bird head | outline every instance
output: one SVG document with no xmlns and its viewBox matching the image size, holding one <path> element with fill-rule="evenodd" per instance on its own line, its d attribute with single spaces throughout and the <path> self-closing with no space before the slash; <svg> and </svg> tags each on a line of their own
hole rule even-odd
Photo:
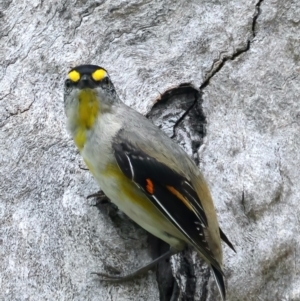
<svg viewBox="0 0 300 301">
<path fill-rule="evenodd" d="M 65 111 L 67 116 L 78 109 L 81 106 L 86 107 L 86 113 L 93 112 L 87 108 L 95 105 L 96 102 L 99 111 L 104 112 L 111 109 L 111 106 L 119 102 L 119 99 L 116 93 L 113 85 L 106 70 L 100 66 L 92 65 L 79 65 L 79 66 L 72 68 L 69 72 L 64 84 L 64 97 Z"/>
</svg>

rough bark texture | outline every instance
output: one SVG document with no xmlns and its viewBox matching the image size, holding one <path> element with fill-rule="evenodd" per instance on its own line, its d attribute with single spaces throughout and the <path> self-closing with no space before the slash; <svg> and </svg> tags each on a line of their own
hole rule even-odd
<svg viewBox="0 0 300 301">
<path fill-rule="evenodd" d="M 177 141 L 196 161 L 210 184 L 221 226 L 236 247 L 237 255 L 224 245 L 224 259 L 228 290 L 228 300 L 277 300 L 300 301 L 300 188 L 300 139 L 300 65 L 300 4 L 298 0 L 174 1 L 170 0 L 96 1 L 87 0 L 43 1 L 1 1 L 0 6 L 0 222 L 0 300 L 190 300 L 213 301 L 220 297 L 208 268 L 192 250 L 186 250 L 160 266 L 157 272 L 131 282 L 111 285 L 99 282 L 91 271 L 113 271 L 128 272 L 152 259 L 147 234 L 120 213 L 108 214 L 106 209 L 98 210 L 85 197 L 99 189 L 87 170 L 66 131 L 63 107 L 63 81 L 69 68 L 82 63 L 95 63 L 107 68 L 122 100 L 147 116 Z M 161 253 L 165 246 L 158 246 L 155 253 Z"/>
</svg>

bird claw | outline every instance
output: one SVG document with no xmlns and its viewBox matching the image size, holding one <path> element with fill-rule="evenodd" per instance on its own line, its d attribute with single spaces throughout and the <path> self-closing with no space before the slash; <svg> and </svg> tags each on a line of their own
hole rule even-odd
<svg viewBox="0 0 300 301">
<path fill-rule="evenodd" d="M 92 198 L 96 198 L 96 207 L 99 203 L 100 204 L 110 203 L 111 202 L 109 198 L 106 196 L 102 190 L 99 190 L 98 192 L 87 196 L 87 199 Z"/>
<path fill-rule="evenodd" d="M 92 198 L 96 198 L 96 203 L 90 206 L 95 206 L 99 208 L 100 208 L 100 206 L 105 204 L 109 204 L 114 211 L 117 211 L 118 209 L 118 207 L 113 203 L 111 201 L 105 194 L 102 190 L 99 190 L 98 192 L 87 196 L 87 199 Z"/>
</svg>

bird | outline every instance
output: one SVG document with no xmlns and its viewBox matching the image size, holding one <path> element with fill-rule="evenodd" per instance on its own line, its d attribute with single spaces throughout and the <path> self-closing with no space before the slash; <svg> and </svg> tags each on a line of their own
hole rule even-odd
<svg viewBox="0 0 300 301">
<path fill-rule="evenodd" d="M 96 273 L 101 280 L 118 282 L 130 280 L 154 267 L 158 262 L 180 252 L 187 246 L 192 246 L 211 268 L 223 301 L 226 297 L 226 292 L 223 268 L 223 256 L 221 238 L 234 251 L 234 247 L 219 226 L 217 217 L 211 194 L 207 183 L 198 167 L 182 148 L 144 116 L 121 101 L 106 69 L 100 66 L 87 64 L 74 67 L 68 73 L 64 83 L 64 106 L 67 122 L 67 128 L 86 165 L 104 193 L 116 206 L 141 227 L 170 245 L 170 250 L 145 266 L 127 275 L 110 275 L 102 273 Z"/>
</svg>

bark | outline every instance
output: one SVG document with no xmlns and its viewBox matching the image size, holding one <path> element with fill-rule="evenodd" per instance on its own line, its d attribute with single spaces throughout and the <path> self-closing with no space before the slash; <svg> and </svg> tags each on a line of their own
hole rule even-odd
<svg viewBox="0 0 300 301">
<path fill-rule="evenodd" d="M 103 284 L 90 272 L 113 271 L 128 272 L 148 262 L 166 248 L 164 244 L 150 242 L 146 233 L 122 214 L 105 205 L 98 210 L 87 196 L 99 189 L 80 157 L 66 130 L 63 106 L 63 82 L 69 68 L 82 63 L 97 64 L 107 69 L 122 100 L 144 114 L 176 141 L 195 159 L 210 185 L 221 227 L 236 247 L 237 255 L 224 245 L 224 261 L 229 300 L 300 300 L 300 236 L 299 232 L 300 164 L 300 104 L 299 100 L 300 84 L 300 1 L 261 0 L 195 1 L 100 0 L 26 1 L 0 1 L 0 275 L 0 300 L 197 300 L 208 301 L 219 300 L 217 288 L 206 264 L 190 249 L 161 264 L 157 271 L 131 282 L 120 284 Z"/>
</svg>

